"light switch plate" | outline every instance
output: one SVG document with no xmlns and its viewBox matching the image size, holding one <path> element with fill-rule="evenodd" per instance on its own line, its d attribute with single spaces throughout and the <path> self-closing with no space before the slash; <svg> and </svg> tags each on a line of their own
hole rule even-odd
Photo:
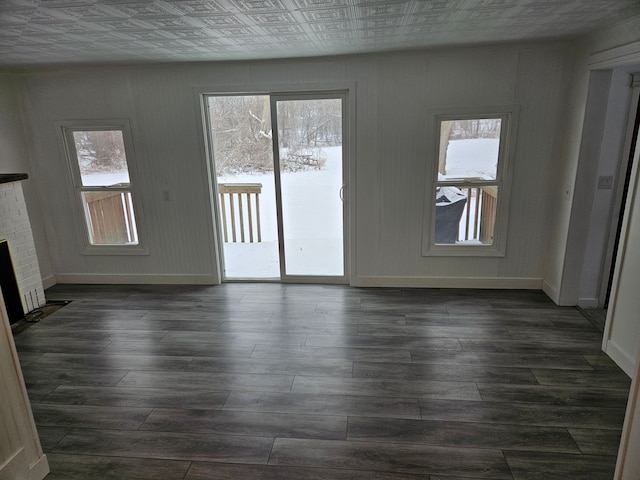
<svg viewBox="0 0 640 480">
<path fill-rule="evenodd" d="M 599 176 L 598 179 L 598 189 L 612 189 L 613 187 L 613 176 Z"/>
</svg>

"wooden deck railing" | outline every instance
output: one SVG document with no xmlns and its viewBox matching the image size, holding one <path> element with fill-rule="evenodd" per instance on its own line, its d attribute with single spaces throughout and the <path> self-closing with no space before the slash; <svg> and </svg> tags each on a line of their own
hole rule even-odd
<svg viewBox="0 0 640 480">
<path fill-rule="evenodd" d="M 493 186 L 483 186 L 485 187 L 468 188 L 466 206 L 462 218 L 464 230 L 459 241 L 479 240 L 481 242 L 487 244 L 491 244 L 493 240 L 496 213 L 497 197 L 497 187 Z"/>
<path fill-rule="evenodd" d="M 114 192 L 85 192 L 84 196 L 86 204 L 89 225 L 91 232 L 91 243 L 95 245 L 121 245 L 137 242 L 133 209 L 129 192 L 116 191 Z"/>
<path fill-rule="evenodd" d="M 224 242 L 229 242 L 229 222 L 230 224 L 232 242 L 238 242 L 237 235 L 238 229 L 240 234 L 240 242 L 246 242 L 245 229 L 248 234 L 248 242 L 253 243 L 254 241 L 261 242 L 260 210 L 259 199 L 261 192 L 262 184 L 258 183 L 218 183 L 218 189 L 220 200 L 221 217 L 223 229 Z M 245 223 L 244 213 L 246 209 L 247 220 Z M 227 204 L 230 208 L 227 214 Z"/>
</svg>

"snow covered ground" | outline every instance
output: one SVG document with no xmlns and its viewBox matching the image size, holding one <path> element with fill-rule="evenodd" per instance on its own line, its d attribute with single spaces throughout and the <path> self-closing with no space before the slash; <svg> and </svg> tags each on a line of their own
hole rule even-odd
<svg viewBox="0 0 640 480">
<path fill-rule="evenodd" d="M 323 149 L 328 159 L 322 169 L 293 172 L 282 173 L 283 217 L 286 271 L 293 275 L 343 275 L 343 251 L 342 230 L 343 226 L 342 203 L 339 196 L 342 183 L 341 147 L 330 147 Z M 274 178 L 272 174 L 243 174 L 230 176 L 218 177 L 218 183 L 261 183 L 260 207 L 262 238 L 262 243 L 224 243 L 225 274 L 227 278 L 280 278 Z"/>
<path fill-rule="evenodd" d="M 446 178 L 451 179 L 478 177 L 487 180 L 494 180 L 496 176 L 499 143 L 499 139 L 490 139 L 478 138 L 480 139 L 461 140 L 451 141 L 448 148 L 447 153 Z"/>
</svg>

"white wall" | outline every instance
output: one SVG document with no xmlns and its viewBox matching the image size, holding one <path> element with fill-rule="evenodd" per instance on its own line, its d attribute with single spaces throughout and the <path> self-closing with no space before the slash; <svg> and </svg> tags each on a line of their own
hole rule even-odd
<svg viewBox="0 0 640 480">
<path fill-rule="evenodd" d="M 162 276 L 164 281 L 211 282 L 213 251 L 208 226 L 211 222 L 206 185 L 205 167 L 200 146 L 196 107 L 191 83 L 172 80 L 178 71 L 133 70 L 105 70 L 37 75 L 25 78 L 25 108 L 32 156 L 37 174 L 32 177 L 45 201 L 43 205 L 54 270 L 58 281 L 108 281 L 152 283 Z M 97 256 L 83 255 L 79 232 L 83 227 L 75 222 L 71 180 L 54 121 L 60 120 L 100 119 L 103 118 L 128 118 L 131 122 L 134 146 L 139 172 L 139 185 L 146 222 L 150 256 Z M 170 190 L 171 202 L 162 201 L 162 190 Z"/>
<path fill-rule="evenodd" d="M 32 176 L 33 172 L 30 165 L 26 138 L 22 121 L 23 117 L 20 104 L 21 92 L 20 78 L 16 75 L 0 74 L 0 173 L 26 173 Z M 33 180 L 25 180 L 22 185 L 29 215 L 34 223 L 32 227 L 36 232 L 35 241 L 41 275 L 50 285 L 53 281 L 53 271 L 49 256 L 49 251 L 40 208 L 40 203 Z"/>
<path fill-rule="evenodd" d="M 362 157 L 363 138 L 358 138 L 358 208 L 358 220 L 367 224 L 357 230 L 359 241 L 357 249 L 360 282 L 379 285 L 450 286 L 462 285 L 457 279 L 449 283 L 446 278 L 473 277 L 486 279 L 474 285 L 488 287 L 506 278 L 512 286 L 540 288 L 543 255 L 546 237 L 550 170 L 555 161 L 554 140 L 564 92 L 563 73 L 564 52 L 550 48 L 464 51 L 394 59 L 381 64 L 378 76 L 379 84 L 374 98 L 363 100 L 378 102 L 375 153 Z M 521 107 L 513 175 L 513 182 L 506 256 L 502 258 L 471 258 L 419 257 L 422 223 L 420 205 L 426 173 L 433 171 L 429 159 L 431 139 L 425 130 L 426 110 L 432 106 L 456 107 L 517 104 Z M 363 160 L 370 160 L 375 168 L 363 168 Z M 520 283 L 518 279 L 535 280 Z"/>
<path fill-rule="evenodd" d="M 578 51 L 575 55 L 574 62 L 574 74 L 568 89 L 563 120 L 558 132 L 561 139 L 559 149 L 558 161 L 554 170 L 554 176 L 551 180 L 552 194 L 552 201 L 555 206 L 549 218 L 549 233 L 548 248 L 545 254 L 545 261 L 543 279 L 543 289 L 556 303 L 560 303 L 563 280 L 564 268 L 571 217 L 578 159 L 580 150 L 580 146 L 589 80 L 589 74 L 585 70 L 583 53 Z"/>
<path fill-rule="evenodd" d="M 556 209 L 551 219 L 550 239 L 544 267 L 544 291 L 557 303 L 564 305 L 576 305 L 580 296 L 586 298 L 594 288 L 582 274 L 589 275 L 602 265 L 600 252 L 596 257 L 586 258 L 600 248 L 602 242 L 597 233 L 590 236 L 590 228 L 607 229 L 602 223 L 602 212 L 591 209 L 595 202 L 607 201 L 608 192 L 595 192 L 595 182 L 601 166 L 607 172 L 611 159 L 604 161 L 599 154 L 612 155 L 614 150 L 620 146 L 619 139 L 602 145 L 603 136 L 625 113 L 614 109 L 620 108 L 619 98 L 609 105 L 609 93 L 614 92 L 613 100 L 619 93 L 619 77 L 613 76 L 613 83 L 602 82 L 609 72 L 591 73 L 596 70 L 622 68 L 637 61 L 634 56 L 636 42 L 640 41 L 640 17 L 636 17 L 608 29 L 594 33 L 576 44 L 575 62 L 571 80 L 566 111 L 561 134 L 562 140 L 561 162 L 558 167 L 554 188 Z M 603 206 L 598 202 L 597 209 Z"/>
<path fill-rule="evenodd" d="M 206 86 L 212 92 L 232 88 L 242 92 L 310 85 L 355 85 L 356 155 L 354 169 L 355 204 L 353 222 L 354 284 L 453 286 L 466 277 L 478 279 L 475 285 L 540 288 L 550 212 L 554 209 L 549 183 L 559 161 L 556 144 L 564 107 L 567 53 L 563 45 L 547 44 L 532 46 L 464 49 L 317 59 L 132 68 L 88 69 L 31 73 L 24 76 L 26 118 L 36 182 L 42 197 L 48 237 L 55 274 L 59 281 L 216 281 L 212 221 L 195 91 Z M 421 256 L 423 187 L 429 163 L 429 132 L 425 131 L 427 108 L 519 104 L 520 114 L 506 256 L 502 258 L 442 258 Z M 141 180 L 140 187 L 147 227 L 150 255 L 138 257 L 82 256 L 72 212 L 71 184 L 54 121 L 115 117 L 130 118 Z M 162 189 L 171 191 L 171 202 L 162 201 Z"/>
<path fill-rule="evenodd" d="M 578 292 L 580 285 L 580 276 L 583 269 L 588 231 L 590 214 L 593 203 L 599 159 L 601 152 L 602 134 L 607 114 L 607 106 L 611 81 L 611 72 L 607 70 L 590 72 L 580 149 L 578 163 L 571 189 L 571 210 L 566 242 L 572 248 L 567 248 L 564 259 L 561 296 L 559 302 L 564 305 L 576 305 L 578 298 Z"/>
</svg>

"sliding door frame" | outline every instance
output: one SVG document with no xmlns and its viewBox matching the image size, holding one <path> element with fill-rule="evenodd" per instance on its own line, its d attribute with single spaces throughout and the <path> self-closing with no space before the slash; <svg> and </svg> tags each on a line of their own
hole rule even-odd
<svg viewBox="0 0 640 480">
<path fill-rule="evenodd" d="M 348 223 L 347 222 L 349 202 L 343 198 L 342 214 L 342 227 L 343 275 L 306 275 L 288 274 L 286 268 L 285 235 L 283 219 L 282 187 L 280 161 L 280 141 L 279 137 L 277 103 L 283 101 L 326 100 L 341 100 L 342 120 L 342 143 L 341 147 L 342 185 L 342 190 L 346 190 L 348 176 L 347 159 L 347 148 L 345 140 L 348 136 L 347 91 L 340 92 L 313 92 L 278 94 L 270 95 L 274 167 L 279 249 L 280 267 L 280 280 L 284 283 L 314 283 L 337 284 L 348 284 L 348 254 L 349 246 L 347 240 Z"/>
<path fill-rule="evenodd" d="M 206 174 L 210 194 L 209 198 L 211 223 L 209 229 L 211 243 L 215 252 L 213 256 L 213 267 L 216 274 L 216 284 L 227 282 L 257 282 L 340 284 L 352 284 L 355 270 L 355 256 L 352 249 L 355 244 L 355 227 L 354 223 L 355 201 L 355 123 L 356 83 L 289 85 L 258 86 L 254 88 L 248 87 L 240 90 L 235 86 L 194 87 L 194 98 L 198 108 L 198 121 L 201 127 L 199 138 L 201 145 L 202 159 Z M 219 199 L 211 134 L 211 125 L 208 109 L 207 98 L 218 96 L 243 96 L 246 95 L 266 95 L 280 99 L 293 98 L 343 98 L 343 143 L 342 147 L 343 177 L 343 199 L 344 203 L 343 214 L 343 245 L 344 275 L 340 277 L 330 276 L 305 276 L 281 275 L 281 279 L 227 279 L 224 275 L 224 244 L 220 228 Z"/>
</svg>

